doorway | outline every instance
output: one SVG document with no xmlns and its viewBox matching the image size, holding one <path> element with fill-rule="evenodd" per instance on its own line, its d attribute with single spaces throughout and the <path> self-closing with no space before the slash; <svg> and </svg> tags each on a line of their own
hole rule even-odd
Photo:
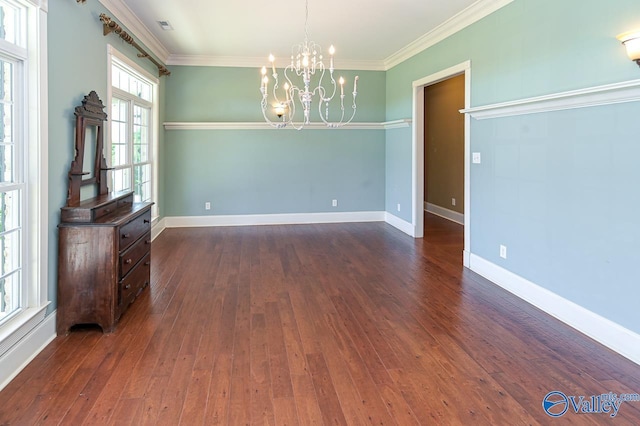
<svg viewBox="0 0 640 426">
<path fill-rule="evenodd" d="M 464 98 L 465 88 L 464 73 L 424 87 L 424 210 L 464 226 L 464 116 L 458 112 L 464 108 Z"/>
<path fill-rule="evenodd" d="M 464 77 L 464 108 L 470 108 L 470 88 L 471 78 L 470 60 L 460 64 L 413 82 L 413 124 L 412 151 L 412 168 L 413 210 L 412 215 L 414 231 L 414 237 L 419 238 L 424 237 L 425 178 L 425 88 L 457 76 Z M 462 200 L 463 209 L 464 237 L 463 265 L 469 267 L 470 239 L 470 139 L 470 117 L 465 114 L 463 119 L 464 123 L 464 144 L 463 167 L 464 173 L 463 180 L 464 184 Z"/>
</svg>

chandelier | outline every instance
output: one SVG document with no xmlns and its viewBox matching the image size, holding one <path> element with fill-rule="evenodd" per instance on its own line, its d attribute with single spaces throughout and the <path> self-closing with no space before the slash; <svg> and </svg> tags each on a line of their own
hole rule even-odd
<svg viewBox="0 0 640 426">
<path fill-rule="evenodd" d="M 326 71 L 320 45 L 308 40 L 308 0 L 305 0 L 305 37 L 303 42 L 293 47 L 290 64 L 285 67 L 283 71 L 285 82 L 281 89 L 274 56 L 270 55 L 271 70 L 274 83 L 272 87 L 271 100 L 269 95 L 270 83 L 266 65 L 261 68 L 261 84 L 260 91 L 262 95 L 261 106 L 263 115 L 267 123 L 276 128 L 282 128 L 290 126 L 298 130 L 311 123 L 311 109 L 316 101 L 320 118 L 327 127 L 334 128 L 343 126 L 352 121 L 356 112 L 356 102 L 358 75 L 354 78 L 351 110 L 348 114 L 345 110 L 345 81 L 343 77 L 339 77 L 338 82 L 334 79 L 334 68 L 333 57 L 335 50 L 332 44 L 329 49 L 329 62 L 327 88 L 323 87 Z M 329 115 L 330 103 L 336 95 L 338 84 L 340 88 L 339 102 L 340 108 L 338 121 Z M 317 86 L 312 87 L 312 78 L 317 75 Z M 293 83 L 292 79 L 296 79 L 302 84 L 299 86 Z M 302 116 L 296 114 L 301 108 Z M 279 118 L 275 121 L 274 113 Z"/>
</svg>

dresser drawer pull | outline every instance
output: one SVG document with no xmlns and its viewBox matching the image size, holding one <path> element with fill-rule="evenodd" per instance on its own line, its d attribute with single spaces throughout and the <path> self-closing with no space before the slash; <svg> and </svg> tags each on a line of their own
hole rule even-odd
<svg viewBox="0 0 640 426">
<path fill-rule="evenodd" d="M 122 238 L 130 238 L 131 234 L 127 233 L 128 234 L 124 234 L 123 233 Z"/>
<path fill-rule="evenodd" d="M 109 208 L 105 208 L 105 210 L 103 210 L 107 213 L 110 213 L 111 211 L 111 209 Z"/>
<path fill-rule="evenodd" d="M 145 262 L 145 266 L 149 266 L 151 263 L 152 262 L 149 261 Z"/>
<path fill-rule="evenodd" d="M 150 223 L 150 220 L 145 219 L 144 218 L 143 223 L 147 224 Z"/>
<path fill-rule="evenodd" d="M 126 264 L 131 264 L 132 262 L 132 258 L 131 260 L 130 258 L 126 260 L 125 263 Z"/>
<path fill-rule="evenodd" d="M 131 288 L 131 286 L 132 285 L 128 284 L 123 287 L 127 290 Z"/>
<path fill-rule="evenodd" d="M 151 244 L 151 240 L 145 240 L 145 244 Z"/>
</svg>

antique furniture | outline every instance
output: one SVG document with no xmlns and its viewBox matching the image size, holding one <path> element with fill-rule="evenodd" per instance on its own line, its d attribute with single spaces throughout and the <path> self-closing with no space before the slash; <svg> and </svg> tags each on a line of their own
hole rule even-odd
<svg viewBox="0 0 640 426">
<path fill-rule="evenodd" d="M 152 202 L 134 202 L 133 191 L 109 192 L 107 186 L 107 170 L 103 141 L 103 125 L 107 115 L 103 110 L 104 106 L 93 90 L 75 110 L 76 122 L 75 157 L 70 167 L 67 203 L 61 210 L 61 221 L 59 225 L 57 328 L 58 335 L 67 334 L 72 326 L 80 324 L 96 324 L 108 333 L 113 331 L 117 322 L 129 305 L 150 282 L 151 212 Z"/>
</svg>

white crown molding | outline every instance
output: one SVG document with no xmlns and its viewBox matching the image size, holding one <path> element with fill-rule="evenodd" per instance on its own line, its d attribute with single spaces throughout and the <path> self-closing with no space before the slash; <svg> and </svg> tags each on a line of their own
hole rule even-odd
<svg viewBox="0 0 640 426">
<path fill-rule="evenodd" d="M 529 98 L 519 100 L 476 107 L 460 110 L 461 113 L 468 114 L 472 117 L 479 120 L 563 110 L 606 105 L 629 102 L 640 101 L 640 79 L 605 85 Z"/>
<path fill-rule="evenodd" d="M 121 0 L 99 0 L 101 4 L 111 12 L 117 20 L 131 32 L 131 35 L 137 38 L 162 62 L 166 63 L 169 56 L 169 52 L 164 46 L 139 19 L 127 5 Z"/>
<path fill-rule="evenodd" d="M 230 67 L 259 68 L 268 64 L 267 57 L 246 57 L 224 56 L 185 55 L 184 55 L 171 54 L 166 61 L 167 65 L 190 66 Z M 356 61 L 355 59 L 336 62 L 337 70 L 351 70 L 386 71 L 383 61 L 365 60 Z M 288 64 L 291 58 L 282 58 L 278 57 L 275 61 L 276 64 Z"/>
<path fill-rule="evenodd" d="M 280 130 L 272 127 L 267 123 L 262 121 L 260 122 L 167 122 L 163 123 L 165 130 L 265 130 L 267 129 Z M 329 127 L 322 123 L 313 123 L 304 126 L 305 129 L 316 130 L 384 130 L 405 127 L 409 127 L 411 123 L 411 119 L 401 119 L 382 123 L 364 122 L 360 122 L 350 123 L 337 129 Z M 292 127 L 285 127 L 284 130 L 296 130 Z"/>
<path fill-rule="evenodd" d="M 470 264 L 470 269 L 532 305 L 570 326 L 623 356 L 640 365 L 640 335 L 544 288 L 489 261 L 471 253 Z"/>
<path fill-rule="evenodd" d="M 514 0 L 478 0 L 478 1 L 419 38 L 384 60 L 342 60 L 337 64 L 340 70 L 386 71 L 404 61 L 512 2 Z M 122 0 L 98 0 L 154 54 L 167 65 L 233 67 L 243 67 L 258 68 L 266 64 L 266 57 L 230 57 L 195 55 L 185 55 L 171 54 L 164 46 L 137 17 Z M 278 63 L 287 63 L 290 58 L 276 58 Z"/>
<path fill-rule="evenodd" d="M 253 68 L 260 68 L 268 63 L 267 57 L 247 57 L 225 56 L 188 55 L 171 54 L 167 59 L 167 65 L 190 66 L 230 67 Z M 276 58 L 276 63 L 286 63 L 284 59 Z"/>
<path fill-rule="evenodd" d="M 409 44 L 384 60 L 385 70 L 390 69 L 450 36 L 509 4 L 514 0 L 479 0 L 451 18 L 441 24 L 437 27 Z"/>
</svg>

